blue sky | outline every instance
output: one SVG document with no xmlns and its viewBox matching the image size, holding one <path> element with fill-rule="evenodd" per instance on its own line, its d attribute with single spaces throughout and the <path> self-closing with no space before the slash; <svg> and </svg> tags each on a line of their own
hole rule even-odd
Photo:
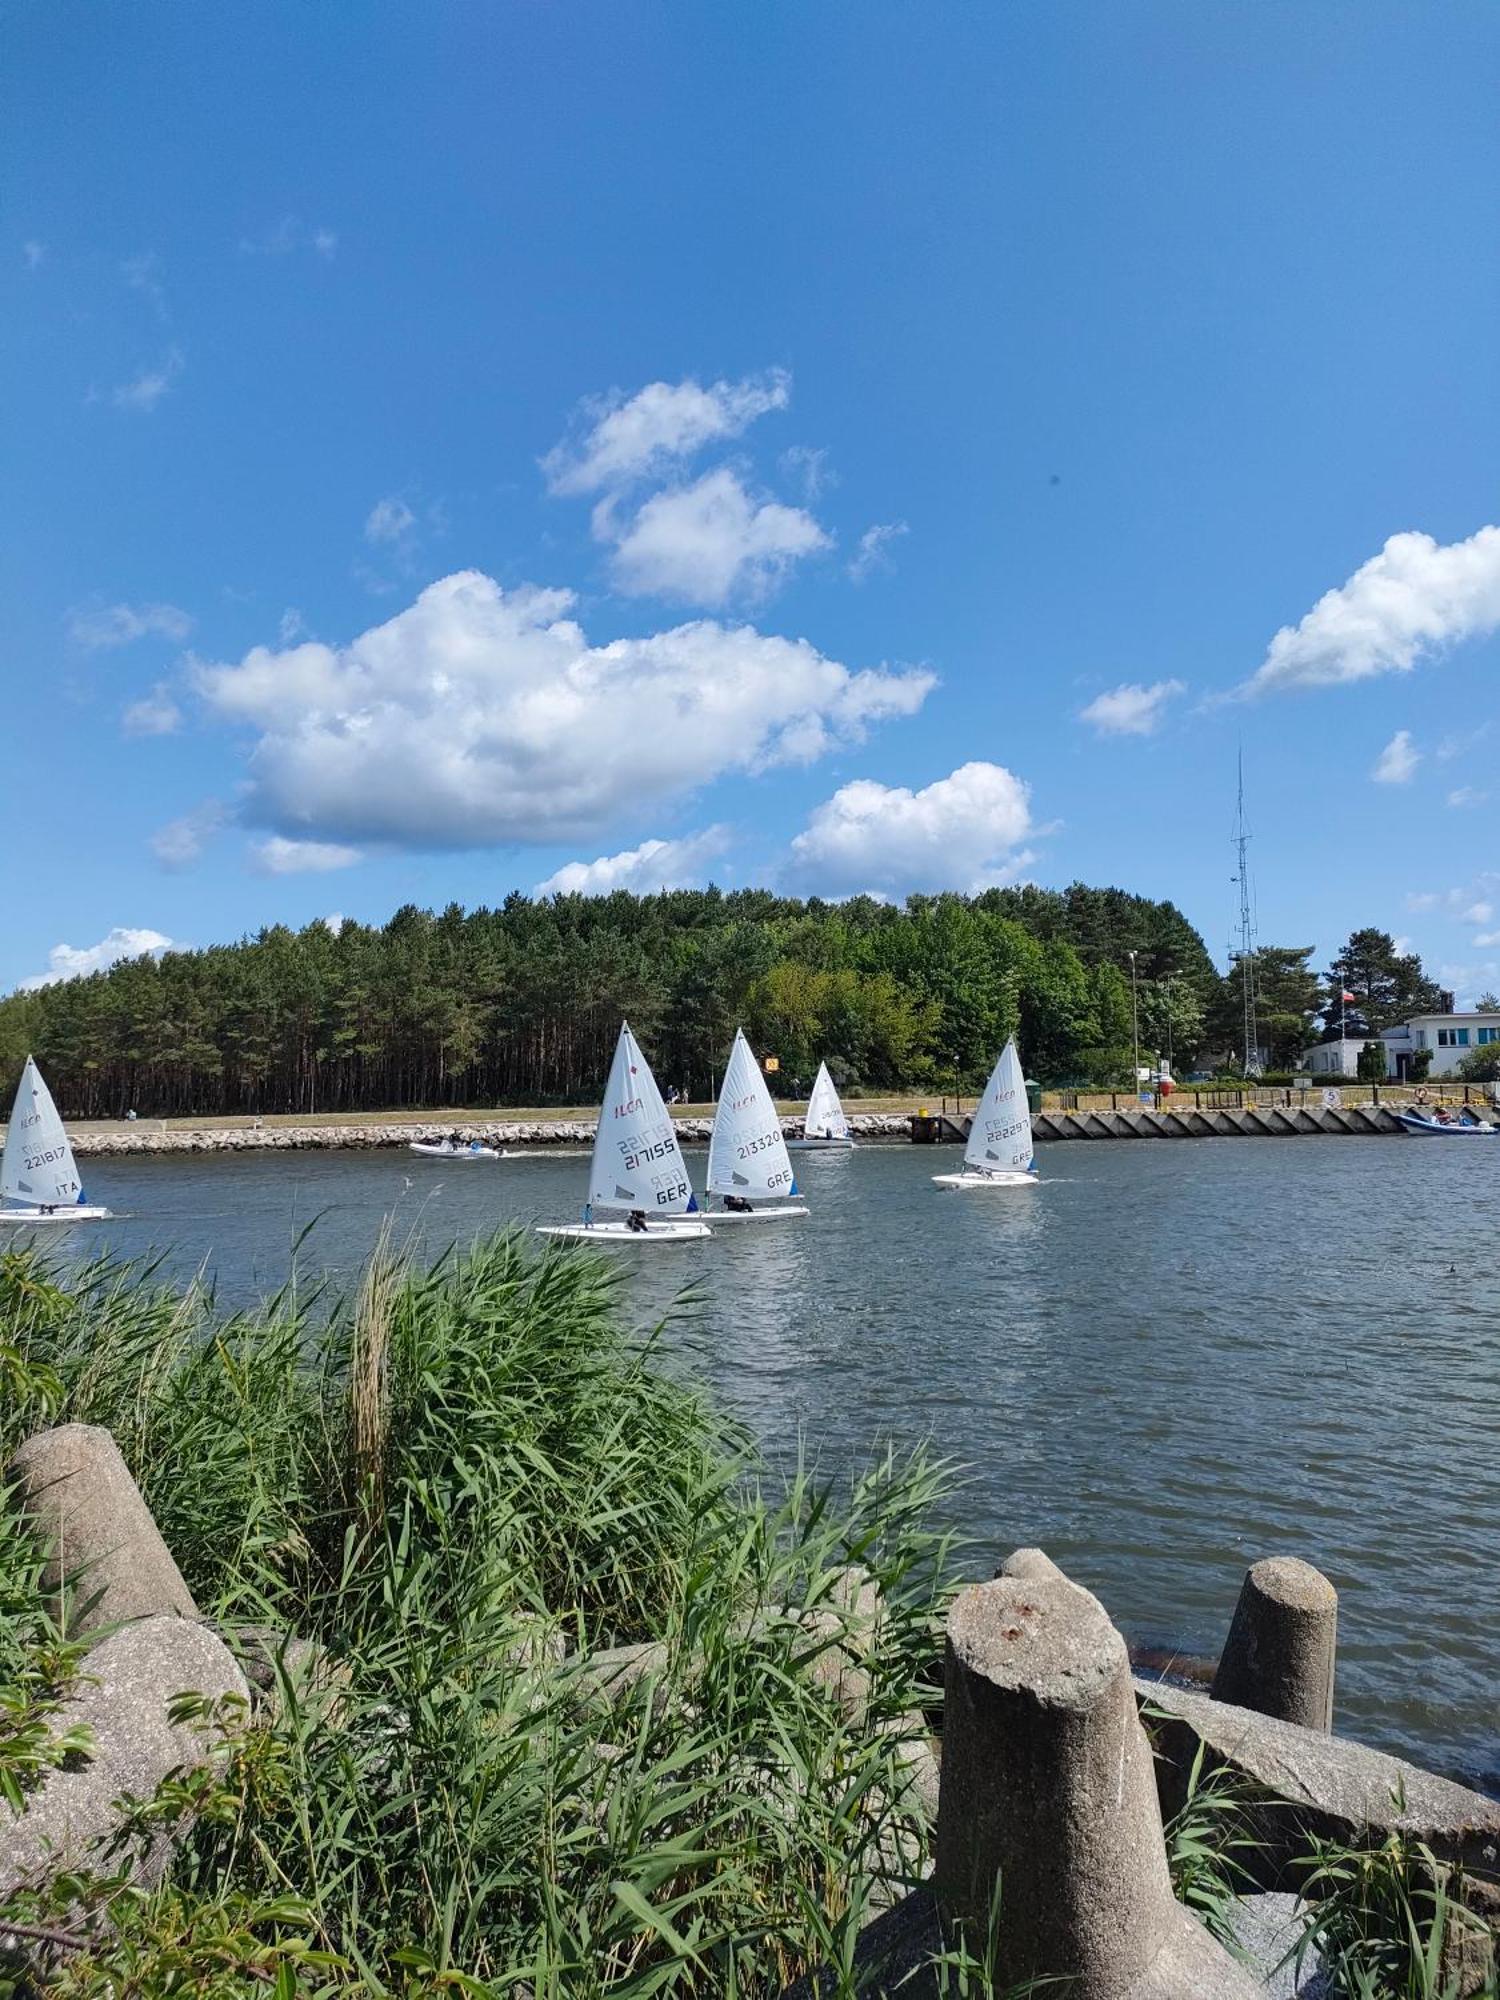
<svg viewBox="0 0 1500 2000">
<path fill-rule="evenodd" d="M 1176 899 L 1221 954 L 1231 918 L 1234 755 L 1245 750 L 1262 940 L 1330 949 L 1366 922 L 1404 934 L 1464 997 L 1500 981 L 1500 365 L 1497 361 L 1500 14 L 1489 0 L 1346 4 L 758 5 L 217 6 L 58 1 L 9 11 L 0 165 L 7 196 L 0 265 L 8 527 L 0 576 L 12 763 L 0 985 L 100 961 L 123 931 L 197 945 L 336 912 L 380 922 L 402 901 L 479 903 L 543 884 L 719 880 L 835 893 L 1082 878 Z"/>
</svg>

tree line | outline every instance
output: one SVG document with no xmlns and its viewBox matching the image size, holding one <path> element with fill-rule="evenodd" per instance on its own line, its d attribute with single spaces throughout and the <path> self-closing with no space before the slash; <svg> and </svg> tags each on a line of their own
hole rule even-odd
<svg viewBox="0 0 1500 2000">
<path fill-rule="evenodd" d="M 1077 884 L 911 897 L 902 907 L 864 898 L 802 901 L 755 890 L 508 899 L 498 908 L 401 909 L 384 925 L 270 927 L 235 944 L 124 961 L 104 972 L 0 999 L 0 1062 L 13 1080 L 27 1051 L 35 1053 L 66 1116 L 193 1115 L 587 1103 L 601 1092 L 621 1018 L 630 1018 L 662 1082 L 702 1101 L 711 1095 L 738 1024 L 760 1054 L 778 1057 L 783 1092 L 802 1093 L 822 1059 L 846 1090 L 976 1089 L 1008 1035 L 1017 1034 L 1026 1071 L 1043 1083 L 1129 1085 L 1134 1062 L 1170 1058 L 1178 1075 L 1201 1059 L 1243 1060 L 1239 971 L 1220 977 L 1198 933 L 1172 903 Z M 1257 992 L 1274 1059 L 1296 1060 L 1327 997 L 1306 950 L 1257 953 Z M 1385 995 L 1370 967 L 1368 1002 Z"/>
</svg>

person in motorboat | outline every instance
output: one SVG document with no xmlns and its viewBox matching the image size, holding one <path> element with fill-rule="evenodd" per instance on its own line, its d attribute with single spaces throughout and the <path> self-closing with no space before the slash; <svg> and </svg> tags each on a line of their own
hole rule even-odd
<svg viewBox="0 0 1500 2000">
<path fill-rule="evenodd" d="M 645 1213 L 639 1209 L 629 1211 L 626 1223 L 627 1228 L 634 1233 L 646 1233 L 647 1225 Z"/>
</svg>

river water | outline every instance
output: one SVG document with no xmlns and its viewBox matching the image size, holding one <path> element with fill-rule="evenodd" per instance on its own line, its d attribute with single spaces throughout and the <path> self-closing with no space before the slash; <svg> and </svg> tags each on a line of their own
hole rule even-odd
<svg viewBox="0 0 1500 2000">
<path fill-rule="evenodd" d="M 1017 1545 L 1039 1544 L 1099 1595 L 1130 1638 L 1208 1654 L 1221 1643 L 1245 1565 L 1265 1553 L 1299 1554 L 1326 1571 L 1341 1592 L 1337 1726 L 1369 1742 L 1495 1787 L 1500 1775 L 1500 1303 L 1491 1248 L 1500 1147 L 1392 1138 L 1051 1144 L 1036 1189 L 967 1194 L 933 1188 L 929 1175 L 956 1163 L 951 1151 L 898 1144 L 796 1158 L 813 1216 L 803 1222 L 722 1229 L 710 1242 L 600 1253 L 628 1259 L 630 1307 L 645 1324 L 691 1284 L 700 1298 L 674 1334 L 687 1360 L 780 1458 L 805 1445 L 828 1471 L 865 1462 L 884 1441 L 927 1442 L 968 1469 L 952 1515 L 970 1539 L 975 1577 Z M 575 1216 L 586 1176 L 581 1154 L 555 1151 L 497 1163 L 446 1163 L 394 1151 L 119 1157 L 86 1162 L 88 1194 L 121 1212 L 115 1222 L 71 1233 L 65 1250 L 162 1251 L 174 1276 L 208 1266 L 224 1297 L 240 1301 L 280 1285 L 301 1229 L 300 1270 L 353 1276 L 386 1215 L 433 1250 L 504 1221 Z"/>
</svg>

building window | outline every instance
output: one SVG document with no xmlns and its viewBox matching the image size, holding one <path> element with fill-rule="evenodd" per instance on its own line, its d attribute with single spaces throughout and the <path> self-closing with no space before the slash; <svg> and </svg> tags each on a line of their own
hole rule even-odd
<svg viewBox="0 0 1500 2000">
<path fill-rule="evenodd" d="M 1500 1029 L 1483 1027 L 1477 1030 L 1476 1038 L 1479 1045 L 1488 1045 L 1500 1040 Z"/>
<path fill-rule="evenodd" d="M 1460 1047 L 1467 1047 L 1469 1043 L 1469 1029 L 1461 1028 L 1455 1031 L 1455 1037 L 1456 1045 Z"/>
<path fill-rule="evenodd" d="M 1452 1037 L 1452 1030 L 1438 1029 L 1437 1034 L 1438 1047 L 1447 1047 L 1451 1045 Z"/>
<path fill-rule="evenodd" d="M 1427 1035 L 1425 1029 L 1419 1028 L 1415 1032 L 1415 1040 L 1417 1048 L 1425 1048 L 1427 1045 Z"/>
<path fill-rule="evenodd" d="M 1455 1029 L 1438 1029 L 1437 1040 L 1439 1047 L 1469 1047 L 1469 1031 L 1466 1027 Z"/>
</svg>

